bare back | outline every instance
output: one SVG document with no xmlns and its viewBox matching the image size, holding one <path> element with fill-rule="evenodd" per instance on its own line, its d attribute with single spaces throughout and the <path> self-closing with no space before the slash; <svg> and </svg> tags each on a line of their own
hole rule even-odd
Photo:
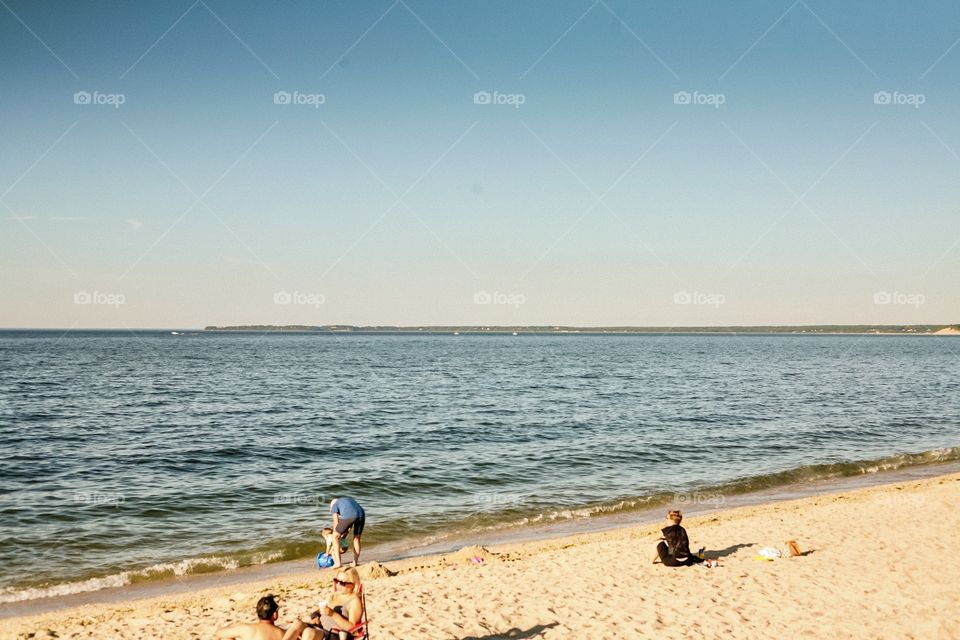
<svg viewBox="0 0 960 640">
<path fill-rule="evenodd" d="M 216 638 L 233 638 L 239 640 L 282 640 L 284 633 L 283 629 L 267 621 L 262 621 L 255 623 L 245 623 L 237 624 L 221 630 L 217 634 Z"/>
</svg>

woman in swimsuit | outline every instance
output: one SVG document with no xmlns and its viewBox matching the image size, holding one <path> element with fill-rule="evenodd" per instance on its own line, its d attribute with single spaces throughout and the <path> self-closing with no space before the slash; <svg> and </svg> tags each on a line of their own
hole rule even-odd
<svg viewBox="0 0 960 640">
<path fill-rule="evenodd" d="M 305 640 L 319 640 L 327 638 L 331 639 L 348 640 L 353 635 L 343 629 L 352 629 L 364 618 L 363 600 L 360 596 L 360 576 L 355 568 L 341 568 L 336 571 L 333 586 L 333 593 L 321 608 L 308 614 L 307 619 L 298 621 L 283 635 L 283 640 L 292 640 L 298 638 Z"/>
</svg>

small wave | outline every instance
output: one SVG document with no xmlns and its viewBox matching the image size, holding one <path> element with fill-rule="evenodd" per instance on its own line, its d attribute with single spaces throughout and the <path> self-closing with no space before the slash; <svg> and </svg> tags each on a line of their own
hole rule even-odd
<svg viewBox="0 0 960 640">
<path fill-rule="evenodd" d="M 673 494 L 655 494 L 589 506 L 554 509 L 505 518 L 495 513 L 484 514 L 482 521 L 465 527 L 453 528 L 420 538 L 409 550 L 426 548 L 441 542 L 460 538 L 467 534 L 471 536 L 488 532 L 499 532 L 531 526 L 547 525 L 565 521 L 584 520 L 600 515 L 609 515 L 621 512 L 635 511 L 665 503 L 672 498 Z"/>
<path fill-rule="evenodd" d="M 62 596 L 114 587 L 120 587 L 130 584 L 129 571 L 113 575 L 73 582 L 63 583 L 49 586 L 15 589 L 17 588 L 5 588 L 0 591 L 0 603 L 8 603 L 43 598 Z"/>
<path fill-rule="evenodd" d="M 52 585 L 41 585 L 23 588 L 7 587 L 0 590 L 0 604 L 52 597 L 64 596 L 110 588 L 120 587 L 159 579 L 215 572 L 238 568 L 247 564 L 265 564 L 284 559 L 284 552 L 278 552 L 254 555 L 251 562 L 244 562 L 241 557 L 218 556 L 187 559 L 176 562 L 160 563 L 136 570 L 124 571 L 114 574 Z"/>
<path fill-rule="evenodd" d="M 584 520 L 597 516 L 632 512 L 670 504 L 716 498 L 722 504 L 721 497 L 778 488 L 789 485 L 802 484 L 853 476 L 900 470 L 907 467 L 928 465 L 960 460 L 960 447 L 950 447 L 918 453 L 909 453 L 869 460 L 832 463 L 804 466 L 780 472 L 746 477 L 722 484 L 688 487 L 676 492 L 662 492 L 621 498 L 600 504 L 518 513 L 514 511 L 492 512 L 463 520 L 445 529 L 420 538 L 407 549 L 411 551 L 447 541 L 488 532 L 499 532 L 531 526 L 542 526 L 567 521 Z"/>
<path fill-rule="evenodd" d="M 860 475 L 899 470 L 908 467 L 927 465 L 960 460 L 960 447 L 949 447 L 917 453 L 906 453 L 869 460 L 829 463 L 803 466 L 781 472 L 741 478 L 732 482 L 706 488 L 711 490 L 738 493 L 775 488 L 789 484 L 806 483 Z"/>
</svg>

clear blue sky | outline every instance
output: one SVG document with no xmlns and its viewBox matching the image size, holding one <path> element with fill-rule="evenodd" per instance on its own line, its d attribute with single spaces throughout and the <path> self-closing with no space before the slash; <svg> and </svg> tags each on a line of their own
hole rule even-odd
<svg viewBox="0 0 960 640">
<path fill-rule="evenodd" d="M 271 3 L 188 0 L 157 3 L 2 1 L 0 15 L 0 327 L 181 327 L 251 323 L 689 325 L 848 323 L 936 323 L 960 321 L 960 118 L 960 4 L 953 2 L 595 2 L 425 2 L 421 0 Z M 474 104 L 478 90 L 515 104 Z M 274 93 L 284 91 L 308 104 L 275 104 Z M 75 104 L 78 91 L 106 104 Z"/>
</svg>

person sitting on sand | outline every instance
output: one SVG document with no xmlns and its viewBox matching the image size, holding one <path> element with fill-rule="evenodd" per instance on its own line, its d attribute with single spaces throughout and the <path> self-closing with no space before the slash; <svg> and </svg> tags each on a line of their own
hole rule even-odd
<svg viewBox="0 0 960 640">
<path fill-rule="evenodd" d="M 659 538 L 653 563 L 655 564 L 658 560 L 668 567 L 688 566 L 704 562 L 703 558 L 691 553 L 689 547 L 689 540 L 685 529 L 681 526 L 682 514 L 679 510 L 670 510 L 667 515 L 667 519 L 671 524 L 661 530 L 663 536 Z"/>
<path fill-rule="evenodd" d="M 259 599 L 256 608 L 258 621 L 254 623 L 239 623 L 217 630 L 214 637 L 218 639 L 257 640 L 281 640 L 285 630 L 275 624 L 278 617 L 279 606 L 271 593 Z"/>
<path fill-rule="evenodd" d="M 343 629 L 353 629 L 364 617 L 363 601 L 359 594 L 360 586 L 360 576 L 355 568 L 341 568 L 336 571 L 333 586 L 333 592 L 326 602 L 321 602 L 321 608 L 309 613 L 306 619 L 298 621 L 287 630 L 282 640 L 292 640 L 299 638 L 306 640 L 319 640 L 325 638 L 347 640 L 353 636 Z"/>
</svg>

